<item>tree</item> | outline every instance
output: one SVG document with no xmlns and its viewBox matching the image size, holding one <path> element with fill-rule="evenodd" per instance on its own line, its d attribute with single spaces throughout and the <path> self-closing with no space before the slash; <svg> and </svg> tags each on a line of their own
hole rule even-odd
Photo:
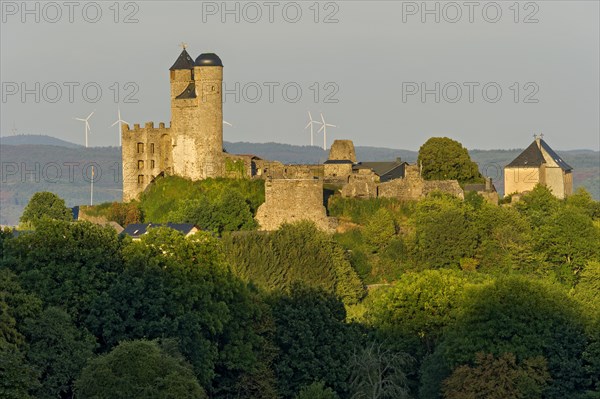
<svg viewBox="0 0 600 399">
<path fill-rule="evenodd" d="M 60 307 L 69 313 L 77 326 L 85 325 L 85 321 L 90 312 L 94 302 L 114 281 L 115 277 L 123 268 L 120 253 L 121 241 L 112 227 L 103 227 L 87 222 L 72 223 L 56 220 L 40 220 L 35 232 L 22 235 L 5 243 L 5 256 L 4 263 L 17 274 L 20 282 L 24 289 L 37 295 L 46 306 L 55 306 Z"/>
<path fill-rule="evenodd" d="M 50 219 L 66 221 L 71 221 L 73 218 L 71 209 L 66 207 L 63 199 L 53 193 L 47 192 L 37 192 L 32 197 L 24 210 L 20 220 L 21 224 L 30 225 L 33 227 L 37 227 L 38 222 L 44 219 Z"/>
<path fill-rule="evenodd" d="M 518 363 L 542 355 L 547 361 L 551 380 L 543 391 L 544 398 L 555 399 L 567 397 L 574 397 L 586 387 L 586 376 L 582 358 L 586 345 L 584 326 L 576 303 L 568 297 L 562 288 L 545 282 L 515 276 L 497 279 L 493 282 L 467 287 L 466 296 L 457 319 L 445 332 L 443 339 L 436 348 L 435 353 L 450 370 L 474 361 L 478 352 L 489 353 L 497 357 L 508 352 L 515 354 Z M 443 379 L 449 376 L 439 375 Z"/>
<path fill-rule="evenodd" d="M 166 350 L 165 346 L 156 341 L 137 340 L 121 343 L 109 353 L 89 360 L 76 383 L 76 396 L 80 398 L 117 399 L 143 398 L 150 399 L 160 399 L 183 398 L 198 399 L 207 398 L 206 394 L 196 380 L 191 366 L 178 355 Z"/>
<path fill-rule="evenodd" d="M 50 307 L 41 313 L 38 317 L 27 319 L 24 326 L 24 332 L 28 342 L 27 359 L 29 363 L 40 377 L 40 386 L 34 390 L 35 398 L 48 399 L 72 396 L 72 384 L 85 364 L 87 359 L 91 357 L 96 346 L 95 338 L 85 330 L 78 330 L 67 313 L 60 308 Z"/>
<path fill-rule="evenodd" d="M 457 180 L 461 183 L 474 182 L 482 182 L 483 178 L 479 172 L 477 164 L 472 161 L 468 152 L 459 142 L 446 137 L 432 137 L 420 147 L 418 157 L 418 164 L 422 166 L 422 175 L 425 180 Z"/>
<path fill-rule="evenodd" d="M 547 186 L 541 184 L 537 184 L 532 191 L 523 195 L 519 201 L 515 204 L 515 208 L 529 220 L 531 226 L 536 229 L 545 224 L 547 224 L 548 219 L 558 210 L 561 205 L 560 201 L 555 197 Z"/>
<path fill-rule="evenodd" d="M 338 395 L 330 388 L 326 387 L 323 382 L 316 382 L 302 388 L 298 394 L 294 399 L 338 399 Z"/>
<path fill-rule="evenodd" d="M 385 347 L 381 343 L 371 342 L 363 348 L 354 352 L 350 362 L 351 375 L 350 383 L 351 399 L 410 399 L 407 374 L 411 371 L 412 359 L 408 354 L 397 352 Z"/>
<path fill-rule="evenodd" d="M 263 364 L 258 357 L 265 344 L 265 339 L 257 333 L 256 324 L 264 322 L 265 315 L 246 285 L 231 274 L 225 262 L 219 241 L 210 234 L 201 232 L 186 238 L 183 234 L 168 228 L 153 228 L 138 242 L 128 241 L 121 253 L 124 263 L 124 270 L 99 297 L 88 319 L 88 324 L 100 340 L 103 348 L 110 349 L 119 342 L 126 340 L 168 337 L 176 339 L 181 352 L 191 364 L 200 384 L 214 397 L 223 392 L 223 397 L 236 388 L 237 379 L 253 377 Z"/>
<path fill-rule="evenodd" d="M 345 303 L 357 303 L 365 294 L 365 288 L 342 249 L 330 236 L 316 228 L 312 222 L 300 222 L 293 224 L 286 224 L 273 233 L 255 232 L 241 235 L 227 235 L 223 240 L 228 259 L 234 273 L 245 281 L 250 281 L 265 290 L 288 289 L 295 283 L 300 283 L 336 294 L 343 299 Z"/>
<path fill-rule="evenodd" d="M 207 195 L 203 195 L 198 198 L 184 201 L 170 214 L 171 221 L 186 223 L 193 223 L 205 230 L 212 231 L 220 235 L 226 231 L 251 230 L 256 227 L 256 223 L 253 217 L 250 206 L 241 194 L 236 191 L 225 191 L 219 196 L 212 199 Z"/>
<path fill-rule="evenodd" d="M 137 202 L 122 203 L 118 202 L 113 202 L 109 210 L 108 215 L 108 219 L 117 223 L 122 226 L 126 226 L 130 224 L 137 223 L 141 223 L 143 219 L 141 208 Z"/>
<path fill-rule="evenodd" d="M 457 367 L 449 377 L 443 382 L 444 399 L 474 399 L 478 398 L 495 399 L 504 399 L 508 398 L 519 399 L 541 399 L 543 389 L 551 377 L 547 371 L 546 360 L 540 356 L 523 360 L 519 365 L 513 353 L 506 353 L 497 358 L 490 354 L 478 353 L 475 360 L 475 366 L 465 365 Z"/>
<path fill-rule="evenodd" d="M 379 290 L 368 305 L 365 319 L 370 326 L 374 327 L 385 340 L 393 344 L 397 350 L 404 350 L 419 359 L 428 353 L 432 353 L 443 334 L 444 329 L 453 323 L 457 317 L 455 309 L 460 307 L 465 286 L 469 283 L 469 279 L 462 272 L 447 270 L 426 270 L 420 273 L 407 273 L 390 288 Z"/>
<path fill-rule="evenodd" d="M 273 299 L 273 311 L 276 327 L 275 342 L 280 350 L 274 365 L 278 381 L 279 391 L 283 398 L 292 398 L 302 387 L 315 381 L 321 381 L 343 396 L 348 390 L 347 382 L 350 371 L 348 365 L 351 353 L 351 349 L 358 338 L 354 330 L 344 322 L 346 314 L 343 304 L 333 296 L 320 290 L 299 285 L 293 285 L 288 295 L 284 294 L 276 295 Z"/>
<path fill-rule="evenodd" d="M 471 224 L 472 213 L 470 209 L 466 207 L 462 201 L 454 197 L 441 195 L 429 197 L 418 203 L 415 215 L 415 246 L 417 258 L 426 265 L 433 268 L 446 267 L 459 267 L 461 258 L 468 258 L 473 257 L 477 243 L 477 233 Z"/>
<path fill-rule="evenodd" d="M 366 242 L 370 245 L 373 252 L 376 252 L 384 248 L 388 245 L 390 240 L 396 233 L 396 226 L 392 214 L 385 208 L 380 208 L 368 221 L 364 228 L 363 232 Z"/>
<path fill-rule="evenodd" d="M 600 259 L 600 229 L 594 226 L 592 219 L 583 210 L 572 207 L 566 207 L 550 216 L 545 224 L 540 227 L 536 248 L 540 252 L 546 254 L 549 261 L 554 264 L 561 278 L 572 283 L 577 275 L 588 261 Z"/>
</svg>

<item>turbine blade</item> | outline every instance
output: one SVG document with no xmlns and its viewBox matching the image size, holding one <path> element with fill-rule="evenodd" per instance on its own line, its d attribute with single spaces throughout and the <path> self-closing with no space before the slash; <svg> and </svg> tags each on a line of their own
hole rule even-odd
<svg viewBox="0 0 600 399">
<path fill-rule="evenodd" d="M 119 123 L 120 122 L 122 121 L 119 120 L 115 122 L 110 126 L 112 127 Z"/>
<path fill-rule="evenodd" d="M 86 119 L 88 119 L 93 115 L 95 111 L 92 111 L 88 116 Z"/>
<path fill-rule="evenodd" d="M 306 129 L 311 126 L 311 124 L 314 122 L 310 121 L 305 127 L 305 129 Z"/>
</svg>

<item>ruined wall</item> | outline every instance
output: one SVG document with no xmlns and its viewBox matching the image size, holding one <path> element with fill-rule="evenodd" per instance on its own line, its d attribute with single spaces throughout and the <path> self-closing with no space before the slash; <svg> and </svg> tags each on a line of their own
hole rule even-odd
<svg viewBox="0 0 600 399">
<path fill-rule="evenodd" d="M 352 140 L 334 140 L 334 141 L 330 149 L 328 160 L 348 160 L 356 164 L 356 160 L 355 149 Z"/>
<path fill-rule="evenodd" d="M 303 220 L 313 221 L 319 229 L 331 232 L 335 230 L 336 224 L 336 219 L 327 217 L 326 210 L 323 204 L 323 180 L 312 179 L 271 179 L 265 180 L 265 202 L 258 208 L 256 218 L 261 230 L 276 230 L 284 223 L 291 223 Z"/>
<path fill-rule="evenodd" d="M 464 199 L 464 192 L 460 186 L 457 180 L 441 180 L 439 181 L 424 181 L 423 196 L 426 196 L 434 192 L 443 192 L 441 193 L 449 194 L 461 199 Z"/>
<path fill-rule="evenodd" d="M 353 163 L 326 163 L 323 165 L 324 169 L 324 176 L 330 180 L 334 180 L 347 181 L 349 176 L 352 174 L 352 169 Z"/>
<path fill-rule="evenodd" d="M 396 179 L 383 183 L 378 184 L 377 189 L 377 197 L 394 198 L 402 200 L 418 200 L 432 193 L 437 191 L 455 196 L 464 200 L 464 193 L 457 180 L 426 181 L 421 178 L 418 166 L 414 165 L 407 165 L 405 172 L 405 177 L 400 179 Z"/>
<path fill-rule="evenodd" d="M 287 165 L 277 161 L 262 160 L 262 159 L 253 160 L 255 173 L 254 177 L 262 178 L 281 179 L 306 179 L 316 177 L 323 177 L 323 165 Z"/>
<path fill-rule="evenodd" d="M 123 201 L 126 202 L 138 198 L 154 178 L 162 172 L 168 173 L 172 166 L 172 157 L 170 140 L 170 128 L 165 127 L 165 123 L 160 123 L 157 128 L 153 122 L 148 122 L 143 129 L 136 123 L 131 130 L 127 124 L 123 124 L 121 133 L 122 139 L 123 181 Z"/>
<path fill-rule="evenodd" d="M 374 198 L 378 196 L 378 187 L 379 177 L 370 170 L 362 169 L 348 177 L 348 183 L 342 187 L 341 193 L 342 197 L 355 198 Z"/>
</svg>

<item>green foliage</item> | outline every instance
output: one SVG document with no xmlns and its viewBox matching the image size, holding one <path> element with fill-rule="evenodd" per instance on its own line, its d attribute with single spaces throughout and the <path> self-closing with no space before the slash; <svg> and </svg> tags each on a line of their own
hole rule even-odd
<svg viewBox="0 0 600 399">
<path fill-rule="evenodd" d="M 201 232 L 187 238 L 176 231 L 166 228 L 153 229 L 138 242 L 130 242 L 123 248 L 124 270 L 96 302 L 93 312 L 88 319 L 88 323 L 104 347 L 111 348 L 119 341 L 146 338 L 171 337 L 177 339 L 181 352 L 192 365 L 199 381 L 208 391 L 234 389 L 231 385 L 242 373 L 252 373 L 258 362 L 257 352 L 264 344 L 263 339 L 254 330 L 255 323 L 263 320 L 263 310 L 255 303 L 248 289 L 227 270 L 219 242 L 209 234 Z"/>
<path fill-rule="evenodd" d="M 548 260 L 558 268 L 564 266 L 567 270 L 561 277 L 571 284 L 576 276 L 588 261 L 600 259 L 600 230 L 594 226 L 590 216 L 580 209 L 567 207 L 549 216 L 547 223 L 539 228 L 539 233 L 536 250 L 546 254 Z"/>
<path fill-rule="evenodd" d="M 115 399 L 145 398 L 150 399 L 166 399 L 183 398 L 198 399 L 207 398 L 206 394 L 195 379 L 191 366 L 182 359 L 178 354 L 168 350 L 156 341 L 140 341 L 123 342 L 109 353 L 90 360 L 76 383 L 76 397 L 82 398 Z"/>
<path fill-rule="evenodd" d="M 235 191 L 228 191 L 211 201 L 208 196 L 203 196 L 196 199 L 188 200 L 181 202 L 178 208 L 170 213 L 169 220 L 173 222 L 184 223 L 192 223 L 204 230 L 212 231 L 220 235 L 225 231 L 249 230 L 254 229 L 257 225 L 254 219 L 249 205 L 244 199 L 241 194 Z"/>
<path fill-rule="evenodd" d="M 546 358 L 551 379 L 543 394 L 545 398 L 556 398 L 573 397 L 585 387 L 586 381 L 582 358 L 586 343 L 582 321 L 576 305 L 563 290 L 551 284 L 520 277 L 501 278 L 490 283 L 468 287 L 457 319 L 445 332 L 442 342 L 437 346 L 436 351 L 447 365 L 451 368 L 474 361 L 478 352 L 490 353 L 497 357 L 509 352 L 514 354 L 518 362 L 541 355 Z"/>
<path fill-rule="evenodd" d="M 315 382 L 302 388 L 298 394 L 294 399 L 338 399 L 338 395 L 330 388 L 326 387 L 323 382 Z"/>
<path fill-rule="evenodd" d="M 373 252 L 376 252 L 383 249 L 388 245 L 390 240 L 396 233 L 396 226 L 392 215 L 386 208 L 380 208 L 369 220 L 365 226 L 363 233 L 366 241 L 370 246 Z"/>
<path fill-rule="evenodd" d="M 459 199 L 449 196 L 431 196 L 419 202 L 415 216 L 416 232 L 416 247 L 418 259 L 424 264 L 434 268 L 445 267 L 453 267 L 458 268 L 461 258 L 474 256 L 477 241 L 476 232 L 471 223 L 472 211 Z"/>
<path fill-rule="evenodd" d="M 472 161 L 466 148 L 456 141 L 446 137 L 432 137 L 419 148 L 418 164 L 422 166 L 422 175 L 425 180 L 457 180 L 461 183 L 483 182 L 483 178 L 479 172 L 477 164 Z"/>
<path fill-rule="evenodd" d="M 120 252 L 121 244 L 114 230 L 109 227 L 102 227 L 86 222 L 70 222 L 50 220 L 41 220 L 35 232 L 22 235 L 5 243 L 5 254 L 4 264 L 17 273 L 22 287 L 35 294 L 48 306 L 56 306 L 65 309 L 73 318 L 77 325 L 82 325 L 90 312 L 94 302 L 112 283 L 116 274 L 122 270 Z"/>
<path fill-rule="evenodd" d="M 381 343 L 372 342 L 354 353 L 351 359 L 350 366 L 351 370 L 350 389 L 352 393 L 352 399 L 406 399 L 410 398 L 407 375 L 410 370 L 412 365 L 412 361 L 411 357 L 401 352 L 398 352 L 385 347 Z"/>
<path fill-rule="evenodd" d="M 276 295 L 272 300 L 273 313 L 276 326 L 275 341 L 280 350 L 274 366 L 278 380 L 279 391 L 283 398 L 292 398 L 302 387 L 315 381 L 322 381 L 338 393 L 343 395 L 348 389 L 347 382 L 349 375 L 348 363 L 351 355 L 351 349 L 358 338 L 354 330 L 344 322 L 346 315 L 343 304 L 333 296 L 323 291 L 298 285 L 292 285 L 289 294 Z"/>
<path fill-rule="evenodd" d="M 63 199 L 52 193 L 48 192 L 38 192 L 33 195 L 28 204 L 25 208 L 20 219 L 22 225 L 36 227 L 41 220 L 46 219 L 69 221 L 73 218 L 71 209 L 66 207 Z"/>
<path fill-rule="evenodd" d="M 91 357 L 96 344 L 93 336 L 84 330 L 78 330 L 72 321 L 70 316 L 60 308 L 49 307 L 35 318 L 27 319 L 23 329 L 29 344 L 27 355 L 27 360 L 39 377 L 40 385 L 34 390 L 35 398 L 50 399 L 60 397 L 72 397 L 72 384 L 85 364 L 86 360 Z"/>
<path fill-rule="evenodd" d="M 528 221 L 534 229 L 548 223 L 548 219 L 559 209 L 560 202 L 545 185 L 537 184 L 531 192 L 524 194 L 519 201 L 515 204 L 515 208 L 522 214 L 527 217 Z"/>
<path fill-rule="evenodd" d="M 158 179 L 141 195 L 140 204 L 146 222 L 163 223 L 170 222 L 170 212 L 180 207 L 180 203 L 205 197 L 211 203 L 217 202 L 227 193 L 234 192 L 240 195 L 248 205 L 252 214 L 256 213 L 258 206 L 264 202 L 264 181 L 248 179 L 228 179 L 222 178 L 193 181 L 174 176 L 170 176 Z"/>
<path fill-rule="evenodd" d="M 546 360 L 541 356 L 525 359 L 518 365 L 515 356 L 511 353 L 505 353 L 497 358 L 490 354 L 478 353 L 475 360 L 475 366 L 464 365 L 456 368 L 451 375 L 443 382 L 444 399 L 473 399 L 477 398 L 500 399 L 510 398 L 519 399 L 541 399 L 543 389 L 550 378 L 547 368 Z"/>
<path fill-rule="evenodd" d="M 328 292 L 337 294 L 347 303 L 354 303 L 364 296 L 365 291 L 361 281 L 346 258 L 342 249 L 325 233 L 317 229 L 312 223 L 302 222 L 283 226 L 273 233 L 257 232 L 228 235 L 223 240 L 228 261 L 236 275 L 266 290 L 287 289 L 297 282 L 323 289 Z"/>
<path fill-rule="evenodd" d="M 26 399 L 33 398 L 30 394 L 38 385 L 36 378 L 36 374 L 28 364 L 22 351 L 14 345 L 8 344 L 4 339 L 0 337 L 0 397 L 7 399 Z"/>
<path fill-rule="evenodd" d="M 531 274 L 545 274 L 544 254 L 536 252 L 532 229 L 526 217 L 519 213 L 512 207 L 501 207 L 485 204 L 474 215 L 473 227 L 477 232 L 478 245 L 475 256 L 479 263 L 479 270 L 492 274 L 502 274 L 520 272 Z"/>
<path fill-rule="evenodd" d="M 110 207 L 108 211 L 107 219 L 115 222 L 124 227 L 130 224 L 137 223 L 141 223 L 143 220 L 142 210 L 137 202 L 122 203 L 118 202 L 113 202 Z"/>
<path fill-rule="evenodd" d="M 590 320 L 600 319 L 600 261 L 590 261 L 585 266 L 579 275 L 579 279 L 574 291 L 574 296 L 582 305 L 583 310 Z"/>
<path fill-rule="evenodd" d="M 419 359 L 434 350 L 438 341 L 442 338 L 444 329 L 455 321 L 457 316 L 455 312 L 456 308 L 461 306 L 463 292 L 470 278 L 458 271 L 444 270 L 427 270 L 420 273 L 408 273 L 403 275 L 401 279 L 389 288 L 380 290 L 375 293 L 365 315 L 365 319 L 369 325 L 373 326 L 387 341 L 392 342 L 396 348 L 403 348 Z"/>
</svg>

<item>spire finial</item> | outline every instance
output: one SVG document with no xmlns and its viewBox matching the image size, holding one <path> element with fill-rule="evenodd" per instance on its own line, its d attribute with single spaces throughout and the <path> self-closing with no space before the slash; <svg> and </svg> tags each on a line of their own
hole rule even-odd
<svg viewBox="0 0 600 399">
<path fill-rule="evenodd" d="M 181 42 L 180 45 L 184 51 L 185 49 L 186 51 L 187 45 L 188 47 L 187 43 L 183 42 Z"/>
</svg>

